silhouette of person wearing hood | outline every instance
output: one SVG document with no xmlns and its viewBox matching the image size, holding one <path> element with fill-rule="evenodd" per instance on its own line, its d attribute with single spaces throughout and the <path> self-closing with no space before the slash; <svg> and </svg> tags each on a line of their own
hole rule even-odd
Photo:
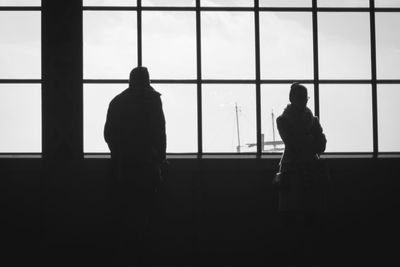
<svg viewBox="0 0 400 267">
<path fill-rule="evenodd" d="M 280 167 L 283 172 L 292 168 L 293 168 L 295 163 L 308 162 L 318 159 L 319 154 L 325 151 L 327 141 L 320 124 L 318 118 L 314 116 L 312 112 L 307 106 L 308 99 L 309 99 L 306 87 L 298 83 L 292 83 L 289 96 L 290 104 L 288 104 L 284 111 L 276 120 L 279 133 L 285 145 L 285 149 L 280 162 Z"/>
<path fill-rule="evenodd" d="M 321 215 L 326 211 L 326 184 L 323 177 L 318 173 L 319 163 L 319 155 L 325 151 L 327 141 L 324 133 L 318 118 L 314 116 L 311 110 L 307 106 L 308 98 L 307 88 L 299 83 L 293 83 L 290 90 L 289 97 L 290 102 L 284 110 L 282 114 L 276 119 L 278 131 L 285 145 L 285 149 L 280 162 L 280 173 L 285 174 L 286 184 L 286 188 L 279 191 L 279 209 L 284 225 L 289 228 L 296 229 L 292 234 L 297 231 L 304 233 L 307 229 L 311 231 L 307 236 L 300 237 L 300 239 L 309 239 L 311 235 L 319 235 L 319 230 L 321 226 Z"/>
<path fill-rule="evenodd" d="M 156 188 L 161 178 L 160 166 L 166 159 L 166 144 L 165 121 L 160 94 L 154 90 L 150 83 L 148 70 L 144 67 L 136 67 L 130 72 L 129 87 L 113 99 L 109 105 L 104 131 L 104 137 L 110 149 L 114 176 L 117 182 L 116 207 L 119 222 L 117 226 L 120 232 L 120 245 L 122 249 L 129 250 L 130 258 L 134 260 L 135 253 L 138 259 L 142 256 L 145 236 L 151 211 L 152 211 Z"/>
</svg>

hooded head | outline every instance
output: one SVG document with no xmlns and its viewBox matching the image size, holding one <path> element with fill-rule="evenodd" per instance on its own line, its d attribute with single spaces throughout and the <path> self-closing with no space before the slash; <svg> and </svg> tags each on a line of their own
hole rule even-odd
<svg viewBox="0 0 400 267">
<path fill-rule="evenodd" d="M 129 87 L 133 87 L 137 86 L 144 87 L 149 87 L 150 85 L 149 73 L 146 67 L 136 67 L 130 72 L 129 83 Z"/>
<path fill-rule="evenodd" d="M 301 110 L 305 110 L 307 105 L 308 99 L 309 99 L 307 89 L 304 85 L 300 85 L 302 84 L 296 82 L 291 85 L 291 87 L 289 95 L 289 99 L 291 103 L 296 109 Z"/>
</svg>

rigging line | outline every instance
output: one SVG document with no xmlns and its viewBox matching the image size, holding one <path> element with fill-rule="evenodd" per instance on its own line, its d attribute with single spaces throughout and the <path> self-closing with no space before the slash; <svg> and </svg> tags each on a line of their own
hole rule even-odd
<svg viewBox="0 0 400 267">
<path fill-rule="evenodd" d="M 236 115 L 237 137 L 238 140 L 237 151 L 238 152 L 240 153 L 240 146 L 241 148 L 240 141 L 240 137 L 239 120 L 238 116 L 239 118 L 238 111 L 239 113 L 238 109 L 237 102 L 235 102 L 235 109 Z M 240 111 L 241 113 L 241 110 Z"/>
<path fill-rule="evenodd" d="M 251 129 L 255 130 L 256 126 L 256 124 L 253 119 L 252 121 L 249 117 L 246 112 L 243 112 L 241 108 L 241 111 L 239 115 L 241 115 L 240 118 L 244 118 L 244 120 L 241 121 L 241 125 L 242 127 L 240 129 L 242 130 L 243 128 L 248 131 L 244 131 L 243 133 L 247 133 L 244 136 L 248 137 L 249 136 L 254 136 L 252 139 L 257 136 L 255 136 L 255 131 L 250 133 L 249 134 L 249 129 Z M 244 121 L 246 127 L 243 127 L 243 121 Z M 245 147 L 247 146 L 241 145 L 241 147 Z M 242 139 L 243 141 L 243 138 Z"/>
<path fill-rule="evenodd" d="M 241 118 L 245 118 L 246 125 L 249 126 L 244 128 L 247 129 L 255 129 L 255 123 L 252 123 L 250 119 L 248 118 L 247 113 L 243 112 L 243 110 L 241 106 L 239 105 L 236 110 L 236 105 L 235 108 L 235 112 L 237 109 L 237 112 L 236 117 L 237 117 L 236 121 L 237 121 L 236 125 L 239 126 L 236 130 L 238 132 L 238 136 L 241 129 L 243 129 L 243 126 L 242 121 L 238 120 Z M 238 146 L 236 146 L 236 151 L 239 152 L 243 152 L 242 149 L 243 148 L 247 148 L 246 142 L 242 142 L 243 138 L 239 138 L 241 139 L 238 138 Z M 243 132 L 239 135 L 242 137 L 243 137 L 243 133 Z M 249 135 L 244 135 L 246 137 Z M 244 132 L 247 133 L 247 131 Z"/>
<path fill-rule="evenodd" d="M 236 136 L 235 137 L 236 130 L 235 132 L 236 125 L 236 121 L 234 116 L 232 121 L 231 142 L 231 146 L 235 152 L 235 138 Z"/>
</svg>

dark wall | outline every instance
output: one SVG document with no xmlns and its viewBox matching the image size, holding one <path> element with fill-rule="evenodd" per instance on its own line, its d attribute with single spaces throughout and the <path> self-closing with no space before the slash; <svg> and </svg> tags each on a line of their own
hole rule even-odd
<svg viewBox="0 0 400 267">
<path fill-rule="evenodd" d="M 162 261 L 172 262 L 177 265 L 195 265 L 206 261 L 212 257 L 214 262 L 227 263 L 265 264 L 280 257 L 279 251 L 289 240 L 283 240 L 280 232 L 276 195 L 271 192 L 270 181 L 276 170 L 278 159 L 171 159 L 167 179 L 159 194 L 152 225 L 154 246 Z M 61 259 L 72 261 L 76 259 L 102 262 L 110 259 L 110 251 L 115 241 L 114 236 L 111 185 L 108 159 L 87 159 L 80 161 L 44 161 L 40 159 L 0 159 L 2 197 L 4 201 L 3 218 L 9 255 L 17 254 L 16 260 L 36 259 L 42 261 L 47 258 L 50 262 Z M 331 174 L 331 183 L 329 195 L 329 211 L 326 230 L 327 249 L 329 261 L 351 260 L 368 263 L 387 261 L 396 261 L 399 219 L 397 217 L 400 187 L 398 177 L 400 160 L 396 159 L 327 159 Z"/>
</svg>

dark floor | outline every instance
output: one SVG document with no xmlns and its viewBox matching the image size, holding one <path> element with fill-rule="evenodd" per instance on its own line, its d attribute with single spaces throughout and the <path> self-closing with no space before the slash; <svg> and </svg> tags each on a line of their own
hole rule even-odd
<svg viewBox="0 0 400 267">
<path fill-rule="evenodd" d="M 345 263 L 350 265 L 359 264 L 398 263 L 399 235 L 397 229 L 400 222 L 387 214 L 372 217 L 346 214 L 335 215 L 331 214 L 327 221 L 326 228 L 315 249 L 318 253 L 304 255 L 299 247 L 292 248 L 301 241 L 298 236 L 285 233 L 279 223 L 278 217 L 268 218 L 261 214 L 255 217 L 237 217 L 224 215 L 202 218 L 195 223 L 186 218 L 170 217 L 160 212 L 153 223 L 150 238 L 151 249 L 150 256 L 146 256 L 146 266 L 270 266 L 285 264 L 303 265 L 305 261 L 316 266 L 341 266 Z M 75 218 L 62 224 L 47 225 L 24 221 L 17 222 L 5 229 L 7 249 L 3 250 L 7 258 L 17 266 L 36 262 L 47 266 L 74 265 L 88 266 L 103 265 L 113 266 L 120 254 L 117 245 L 116 231 L 108 221 L 95 222 L 95 218 L 78 223 Z"/>
<path fill-rule="evenodd" d="M 207 172 L 193 171 L 185 165 L 171 171 L 168 181 L 160 192 L 155 211 L 151 237 L 152 251 L 146 262 L 151 266 L 261 266 L 304 265 L 299 248 L 295 249 L 296 253 L 291 253 L 290 247 L 300 239 L 281 228 L 278 214 L 276 197 L 269 187 L 274 170 L 253 171 L 252 160 L 248 167 L 238 166 L 238 170 L 233 170 L 236 166 L 230 163 Z M 10 171 L 4 172 L 11 164 L 4 165 L 0 168 L 1 230 L 2 247 L 0 262 L 1 266 L 20 266 L 38 264 L 42 266 L 112 266 L 117 254 L 115 228 L 112 223 L 114 215 L 108 192 L 109 185 L 107 181 L 102 162 L 91 165 L 87 162 L 81 163 L 64 163 L 60 166 L 53 164 L 46 177 L 39 164 L 28 162 L 22 170 L 18 164 Z M 384 167 L 376 163 L 369 168 L 362 168 L 366 163 L 360 162 L 358 167 L 346 162 L 337 165 L 332 172 L 332 181 L 329 198 L 329 208 L 322 240 L 317 247 L 319 252 L 311 256 L 315 266 L 349 266 L 371 264 L 399 264 L 400 219 L 397 215 L 400 209 L 400 183 L 396 174 L 399 164 L 385 163 Z"/>
</svg>

